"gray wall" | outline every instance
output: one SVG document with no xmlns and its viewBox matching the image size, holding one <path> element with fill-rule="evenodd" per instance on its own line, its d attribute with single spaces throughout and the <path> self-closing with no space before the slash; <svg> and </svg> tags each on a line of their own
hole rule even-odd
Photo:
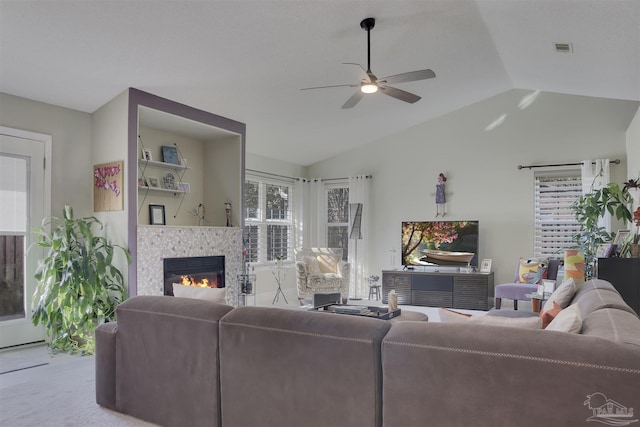
<svg viewBox="0 0 640 427">
<path fill-rule="evenodd" d="M 620 158 L 624 163 L 612 167 L 612 181 L 623 182 L 626 178 L 626 131 L 638 107 L 638 102 L 622 101 L 541 92 L 524 110 L 518 105 L 533 92 L 522 90 L 512 90 L 309 167 L 309 176 L 331 177 L 373 173 L 371 201 L 371 234 L 368 241 L 370 261 L 365 274 L 375 274 L 390 264 L 390 249 L 400 250 L 400 230 L 402 221 L 435 219 L 435 187 L 437 176 L 442 171 L 447 177 L 446 190 L 449 194 L 446 219 L 455 220 L 475 219 L 480 221 L 480 239 L 479 258 L 492 258 L 497 283 L 512 280 L 515 263 L 520 256 L 531 256 L 533 251 L 533 171 L 516 169 L 518 165 L 573 162 L 597 158 Z M 485 128 L 504 115 L 503 123 L 490 130 Z"/>
<path fill-rule="evenodd" d="M 52 105 L 34 101 L 6 94 L 0 92 L 0 125 L 48 135 L 52 135 L 52 150 L 51 169 L 52 173 L 51 214 L 55 216 L 61 216 L 65 204 L 73 205 L 75 217 L 91 215 L 93 211 L 93 176 L 91 152 L 92 128 L 92 119 L 90 114 Z"/>
</svg>

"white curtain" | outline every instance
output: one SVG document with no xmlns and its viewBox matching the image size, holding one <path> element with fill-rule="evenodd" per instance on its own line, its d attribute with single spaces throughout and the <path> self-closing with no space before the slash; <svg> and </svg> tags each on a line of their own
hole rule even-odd
<svg viewBox="0 0 640 427">
<path fill-rule="evenodd" d="M 362 216 L 361 229 L 362 239 L 349 239 L 348 250 L 351 267 L 350 296 L 356 298 L 368 297 L 368 285 L 366 280 L 367 272 L 365 271 L 368 265 L 368 240 L 370 236 L 369 225 L 369 211 L 370 207 L 369 196 L 369 184 L 370 180 L 364 175 L 354 176 L 349 178 L 349 203 L 362 203 Z M 349 222 L 352 223 L 351 217 Z"/>
<path fill-rule="evenodd" d="M 584 160 L 582 163 L 581 175 L 582 183 L 582 194 L 587 194 L 607 186 L 610 181 L 610 163 L 609 159 L 597 159 L 595 160 Z M 607 212 L 604 217 L 599 220 L 599 226 L 604 227 L 607 231 L 611 232 L 611 215 Z"/>
<path fill-rule="evenodd" d="M 294 247 L 322 247 L 326 246 L 326 237 L 323 231 L 326 220 L 326 209 L 324 205 L 324 187 L 320 179 L 297 178 L 295 185 L 295 189 L 294 232 Z"/>
</svg>

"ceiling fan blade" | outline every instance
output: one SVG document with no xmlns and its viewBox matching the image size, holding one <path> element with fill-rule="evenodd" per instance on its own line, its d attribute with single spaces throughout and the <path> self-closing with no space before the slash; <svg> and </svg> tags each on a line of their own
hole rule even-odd
<svg viewBox="0 0 640 427">
<path fill-rule="evenodd" d="M 361 85 L 359 84 L 345 84 L 341 85 L 332 85 L 326 86 L 312 87 L 299 89 L 301 90 L 305 90 L 320 89 L 325 88 L 344 87 L 358 87 Z"/>
<path fill-rule="evenodd" d="M 379 90 L 383 93 L 390 96 L 405 102 L 412 103 L 419 101 L 421 97 L 403 90 L 388 86 L 379 86 Z"/>
<path fill-rule="evenodd" d="M 364 96 L 365 94 L 359 90 L 357 92 L 348 99 L 342 107 L 342 109 L 346 109 L 354 107 Z"/>
<path fill-rule="evenodd" d="M 383 83 L 393 84 L 427 79 L 436 77 L 435 73 L 430 69 L 421 70 L 394 75 L 380 79 L 378 82 Z"/>
</svg>

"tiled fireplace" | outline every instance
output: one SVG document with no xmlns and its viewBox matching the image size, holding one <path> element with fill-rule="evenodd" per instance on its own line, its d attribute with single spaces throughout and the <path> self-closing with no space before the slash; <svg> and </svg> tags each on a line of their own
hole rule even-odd
<svg viewBox="0 0 640 427">
<path fill-rule="evenodd" d="M 224 256 L 224 285 L 227 291 L 227 300 L 230 304 L 238 305 L 238 288 L 237 275 L 241 272 L 242 260 L 242 233 L 239 227 L 182 227 L 160 226 L 138 226 L 137 241 L 138 248 L 137 259 L 137 295 L 165 295 L 164 259 L 177 259 L 182 258 Z"/>
</svg>

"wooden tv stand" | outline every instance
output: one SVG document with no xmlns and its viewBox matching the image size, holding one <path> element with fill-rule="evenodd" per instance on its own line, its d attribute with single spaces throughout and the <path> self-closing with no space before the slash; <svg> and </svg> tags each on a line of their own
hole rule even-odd
<svg viewBox="0 0 640 427">
<path fill-rule="evenodd" d="M 401 271 L 391 270 L 384 270 L 382 274 L 382 303 L 388 303 L 388 294 L 393 288 L 398 296 L 398 304 L 479 310 L 488 310 L 493 306 L 494 292 L 494 273 L 431 272 L 414 270 Z"/>
</svg>

